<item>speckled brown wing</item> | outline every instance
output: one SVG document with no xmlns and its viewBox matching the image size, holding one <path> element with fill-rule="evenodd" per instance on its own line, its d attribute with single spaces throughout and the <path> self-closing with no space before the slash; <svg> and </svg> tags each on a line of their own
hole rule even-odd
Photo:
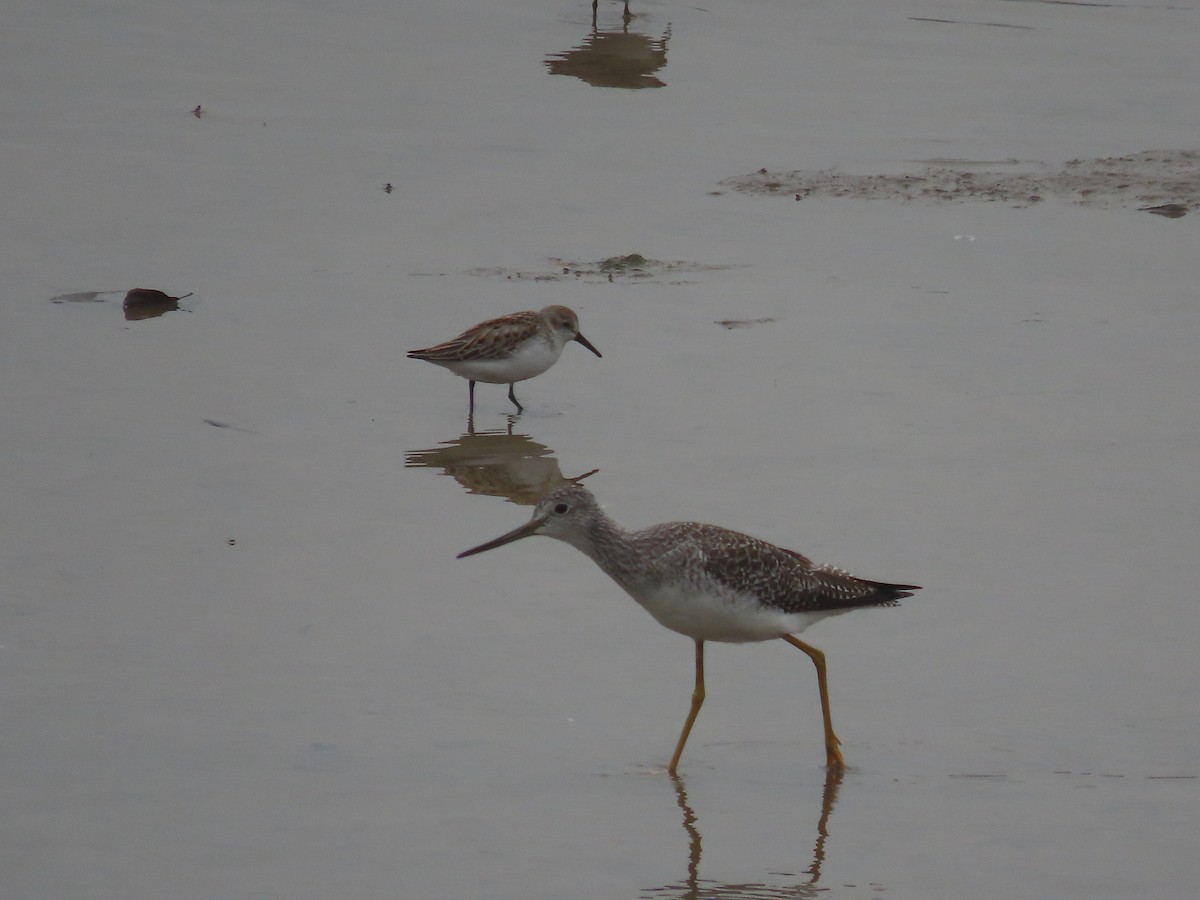
<svg viewBox="0 0 1200 900">
<path fill-rule="evenodd" d="M 508 355 L 514 346 L 536 333 L 540 326 L 539 313 L 532 311 L 525 311 L 482 322 L 452 339 L 424 349 L 408 351 L 407 357 L 431 361 L 484 360 L 502 358 Z"/>
<path fill-rule="evenodd" d="M 752 594 L 765 603 L 787 613 L 818 612 L 877 605 L 893 605 L 919 586 L 884 583 L 858 578 L 834 566 L 815 564 L 803 555 L 742 533 L 709 525 L 699 526 L 694 523 L 672 523 L 675 527 L 659 526 L 657 536 L 674 546 L 660 557 L 660 564 L 686 572 L 690 567 L 686 557 L 701 557 L 698 569 L 709 579 L 739 593 Z"/>
</svg>

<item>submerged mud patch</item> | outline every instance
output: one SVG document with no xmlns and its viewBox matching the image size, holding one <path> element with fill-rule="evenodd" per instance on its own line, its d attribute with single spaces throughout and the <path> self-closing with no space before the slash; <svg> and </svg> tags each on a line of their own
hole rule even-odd
<svg viewBox="0 0 1200 900">
<path fill-rule="evenodd" d="M 721 186 L 749 194 L 789 195 L 801 200 L 810 197 L 844 197 L 930 203 L 979 201 L 1006 202 L 1022 208 L 1052 197 L 1081 205 L 1104 208 L 1156 206 L 1173 210 L 1173 218 L 1200 207 L 1200 150 L 1155 150 L 1119 157 L 1090 160 L 1071 159 L 1055 171 L 1045 164 L 1031 164 L 1018 161 L 918 160 L 919 170 L 894 174 L 857 175 L 835 170 L 772 172 L 765 169 L 720 181 Z M 1000 166 L 1033 168 L 1022 172 L 995 171 Z M 1145 211 L 1165 214 L 1156 208 Z"/>
<path fill-rule="evenodd" d="M 692 283 L 686 276 L 738 267 L 730 264 L 706 264 L 684 261 L 665 261 L 648 258 L 637 252 L 593 261 L 579 261 L 551 257 L 547 261 L 554 268 L 546 270 L 517 270 L 500 267 L 484 267 L 468 270 L 467 274 L 480 277 L 553 282 L 576 280 L 590 282 L 614 282 L 620 279 L 657 283 L 681 284 Z"/>
<path fill-rule="evenodd" d="M 777 321 L 775 318 L 767 317 L 762 318 L 744 319 L 734 319 L 718 320 L 715 323 L 729 330 L 739 329 L 752 327 L 763 324 L 773 323 Z"/>
</svg>

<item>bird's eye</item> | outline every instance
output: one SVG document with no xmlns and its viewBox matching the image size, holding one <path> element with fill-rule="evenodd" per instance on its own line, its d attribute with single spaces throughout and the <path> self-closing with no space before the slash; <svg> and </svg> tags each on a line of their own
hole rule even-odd
<svg viewBox="0 0 1200 900">
<path fill-rule="evenodd" d="M 560 502 L 561 503 L 556 504 L 553 511 L 557 515 L 564 515 L 568 512 L 570 508 L 568 504 Z"/>
</svg>

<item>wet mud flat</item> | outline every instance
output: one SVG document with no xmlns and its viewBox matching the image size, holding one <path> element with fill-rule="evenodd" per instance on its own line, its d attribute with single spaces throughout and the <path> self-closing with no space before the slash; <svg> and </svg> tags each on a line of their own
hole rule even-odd
<svg viewBox="0 0 1200 900">
<path fill-rule="evenodd" d="M 1106 208 L 1136 207 L 1174 218 L 1200 207 L 1200 150 L 1153 150 L 1120 157 L 1069 160 L 1060 166 L 1016 160 L 976 161 L 961 159 L 913 160 L 918 169 L 894 173 L 854 174 L 835 169 L 775 172 L 764 169 L 720 181 L 722 187 L 749 194 L 794 196 L 797 201 L 810 197 L 841 197 L 929 203 L 980 201 L 1003 202 L 1026 207 L 1051 198 L 1087 206 Z"/>
</svg>

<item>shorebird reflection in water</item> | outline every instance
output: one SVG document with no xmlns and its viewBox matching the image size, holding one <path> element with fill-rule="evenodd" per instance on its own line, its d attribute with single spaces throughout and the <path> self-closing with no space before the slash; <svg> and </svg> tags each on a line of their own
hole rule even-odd
<svg viewBox="0 0 1200 900">
<path fill-rule="evenodd" d="M 474 409 L 474 391 L 476 382 L 509 384 L 509 398 L 521 414 L 524 410 L 514 394 L 515 383 L 540 375 L 557 362 L 566 344 L 573 341 L 579 342 L 600 358 L 602 354 L 581 334 L 577 314 L 566 306 L 552 305 L 538 311 L 524 311 L 479 323 L 451 340 L 426 348 L 407 352 L 408 358 L 424 360 L 443 367 L 469 380 L 470 416 Z"/>
<path fill-rule="evenodd" d="M 505 429 L 467 433 L 433 448 L 406 452 L 404 466 L 431 468 L 453 478 L 470 494 L 501 497 L 513 503 L 533 507 L 548 490 L 563 484 L 581 481 L 598 470 L 567 478 L 561 471 L 559 462 L 550 448 L 525 434 L 514 433 L 511 421 Z"/>
<path fill-rule="evenodd" d="M 631 17 L 626 6 L 623 27 L 619 30 L 602 30 L 598 27 L 595 6 L 593 12 L 591 33 L 577 46 L 565 51 L 549 55 L 544 62 L 550 74 L 575 77 L 594 87 L 636 90 L 666 87 L 665 83 L 655 75 L 667 65 L 667 45 L 672 33 L 669 24 L 659 39 L 629 29 Z"/>
<path fill-rule="evenodd" d="M 537 534 L 561 539 L 585 554 L 665 627 L 691 637 L 695 643 L 695 685 L 690 709 L 667 770 L 674 776 L 685 745 L 705 697 L 703 662 L 705 641 L 742 643 L 781 638 L 806 653 L 817 668 L 828 766 L 844 767 L 844 759 L 831 720 L 824 653 L 793 636 L 824 618 L 860 607 L 893 605 L 919 588 L 915 585 L 886 583 L 860 579 L 832 566 L 815 564 L 800 554 L 719 526 L 687 522 L 664 523 L 633 532 L 625 531 L 604 513 L 589 490 L 577 484 L 552 489 L 540 500 L 529 523 L 458 555 L 462 558 Z"/>
<path fill-rule="evenodd" d="M 827 769 L 821 796 L 821 810 L 816 825 L 817 834 L 811 856 L 811 863 L 803 870 L 809 880 L 798 884 L 771 884 L 741 880 L 731 883 L 700 877 L 703 848 L 698 816 L 691 806 L 683 780 L 679 775 L 672 778 L 676 802 L 682 814 L 682 824 L 688 840 L 687 878 L 680 881 L 645 890 L 642 895 L 663 898 L 677 897 L 681 900 L 696 900 L 701 897 L 717 900 L 755 900 L 814 898 L 829 889 L 819 886 L 825 857 L 830 821 L 845 771 L 837 766 Z M 789 824 L 794 820 L 795 806 L 789 806 Z M 776 876 L 790 873 L 772 872 Z"/>
</svg>

